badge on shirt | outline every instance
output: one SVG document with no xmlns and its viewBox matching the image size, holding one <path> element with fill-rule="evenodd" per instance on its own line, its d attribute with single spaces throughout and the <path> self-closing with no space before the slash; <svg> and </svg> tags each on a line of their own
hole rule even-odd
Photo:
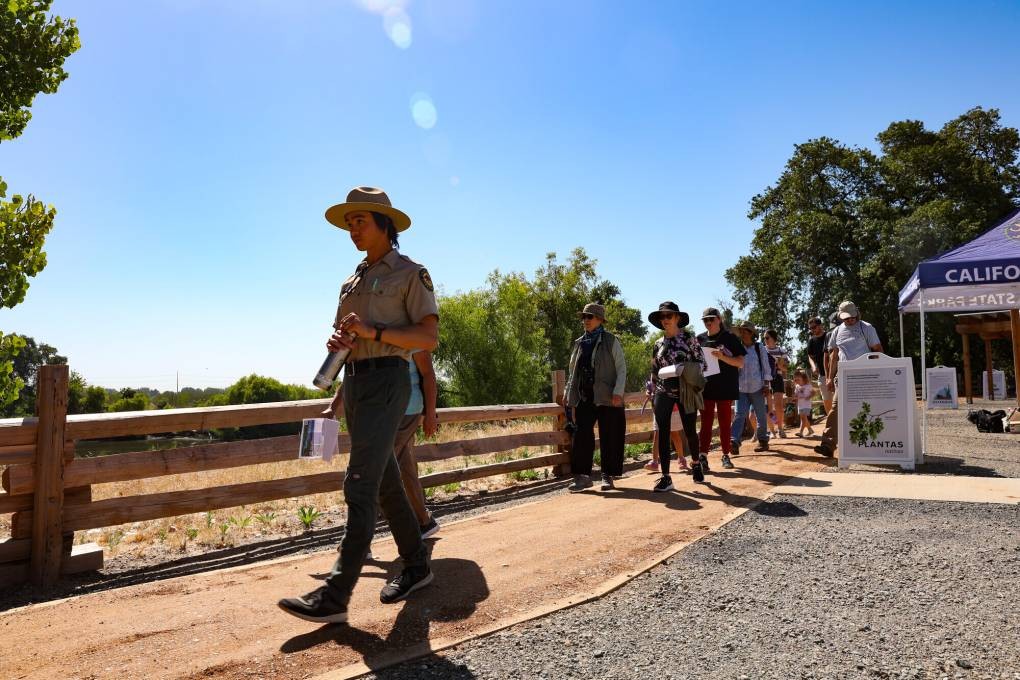
<svg viewBox="0 0 1020 680">
<path fill-rule="evenodd" d="M 422 267 L 424 268 L 419 269 L 418 275 L 420 280 L 423 285 L 429 292 L 433 292 L 434 288 L 432 280 L 426 268 Z"/>
</svg>

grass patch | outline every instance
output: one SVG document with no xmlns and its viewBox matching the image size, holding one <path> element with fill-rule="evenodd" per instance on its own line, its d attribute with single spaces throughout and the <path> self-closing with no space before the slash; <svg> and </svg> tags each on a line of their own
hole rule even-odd
<svg viewBox="0 0 1020 680">
<path fill-rule="evenodd" d="M 631 444 L 625 445 L 624 454 L 626 460 L 634 460 L 647 453 L 651 452 L 651 442 L 644 442 L 646 443 Z"/>
</svg>

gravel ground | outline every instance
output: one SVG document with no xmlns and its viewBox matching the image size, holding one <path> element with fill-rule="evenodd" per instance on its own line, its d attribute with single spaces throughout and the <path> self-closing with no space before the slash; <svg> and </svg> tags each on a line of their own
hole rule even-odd
<svg viewBox="0 0 1020 680">
<path fill-rule="evenodd" d="M 1005 433 L 1001 434 L 981 433 L 965 418 L 969 409 L 1005 410 L 1009 414 L 1013 401 L 992 401 L 976 400 L 971 406 L 963 404 L 959 410 L 934 410 L 928 412 L 927 454 L 925 463 L 917 468 L 916 473 L 925 474 L 947 474 L 988 477 L 1020 477 L 1020 433 Z M 895 472 L 900 471 L 899 467 L 859 465 L 853 465 L 843 469 L 833 468 L 833 472 L 848 471 L 880 471 Z"/>
<path fill-rule="evenodd" d="M 382 671 L 374 677 L 388 679 L 425 678 L 696 678 L 1020 678 L 1020 506 L 794 496 L 777 496 L 605 598 L 479 639 L 455 650 Z"/>
</svg>

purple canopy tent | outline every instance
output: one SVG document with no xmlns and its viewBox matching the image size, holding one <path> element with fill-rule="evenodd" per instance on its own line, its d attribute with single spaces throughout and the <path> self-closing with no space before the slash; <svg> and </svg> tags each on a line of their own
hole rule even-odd
<svg viewBox="0 0 1020 680">
<path fill-rule="evenodd" d="M 971 241 L 949 251 L 923 261 L 918 265 L 899 295 L 901 355 L 905 355 L 903 348 L 903 313 L 920 313 L 922 399 L 925 404 L 922 420 L 922 454 L 925 454 L 925 438 L 927 402 L 925 338 L 925 312 L 968 312 L 1010 310 L 1014 331 L 1014 365 L 1020 365 L 1020 359 L 1016 352 L 1018 309 L 1020 305 L 1020 209 L 1016 209 L 997 225 Z"/>
</svg>

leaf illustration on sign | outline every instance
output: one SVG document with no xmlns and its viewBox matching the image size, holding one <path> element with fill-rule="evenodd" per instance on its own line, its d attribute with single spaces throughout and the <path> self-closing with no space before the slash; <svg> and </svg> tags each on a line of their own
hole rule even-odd
<svg viewBox="0 0 1020 680">
<path fill-rule="evenodd" d="M 850 438 L 851 442 L 862 447 L 870 441 L 874 441 L 884 429 L 884 423 L 881 417 L 894 411 L 893 410 L 887 411 L 875 416 L 871 416 L 871 405 L 867 402 L 862 402 L 861 408 L 857 415 L 849 421 L 850 431 Z"/>
</svg>

